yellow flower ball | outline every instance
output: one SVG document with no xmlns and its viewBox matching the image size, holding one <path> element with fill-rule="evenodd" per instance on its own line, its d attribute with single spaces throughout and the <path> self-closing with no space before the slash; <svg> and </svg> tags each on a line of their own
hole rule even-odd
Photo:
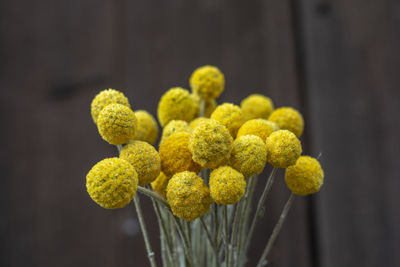
<svg viewBox="0 0 400 267">
<path fill-rule="evenodd" d="M 103 108 L 110 104 L 117 103 L 125 106 L 129 108 L 130 108 L 130 105 L 128 100 L 124 94 L 123 93 L 113 89 L 106 89 L 97 94 L 92 101 L 91 106 L 91 113 L 93 121 L 96 123 L 98 117 Z"/>
<path fill-rule="evenodd" d="M 163 127 L 168 124 L 171 120 L 183 120 L 188 122 L 192 120 L 198 112 L 198 105 L 194 99 L 187 90 L 179 87 L 169 89 L 162 97 L 158 105 L 158 118 L 161 125 Z"/>
<path fill-rule="evenodd" d="M 223 74 L 217 67 L 213 66 L 206 65 L 198 68 L 193 72 L 189 80 L 190 85 L 193 92 L 199 96 L 204 99 L 214 99 L 220 96 L 224 89 L 225 83 L 225 79 Z"/>
<path fill-rule="evenodd" d="M 274 132 L 268 137 L 266 142 L 267 152 L 267 161 L 273 166 L 277 168 L 286 168 L 290 166 L 295 164 L 302 152 L 301 142 L 299 140 L 291 131 L 285 130 L 279 130 Z"/>
<path fill-rule="evenodd" d="M 192 131 L 203 122 L 208 120 L 209 119 L 204 117 L 201 117 L 197 118 L 190 122 L 189 126 L 191 131 Z"/>
<path fill-rule="evenodd" d="M 230 165 L 245 176 L 246 178 L 255 175 L 260 174 L 263 170 L 265 166 L 267 158 L 267 153 L 266 146 L 264 142 L 260 137 L 253 135 L 246 135 L 237 138 L 234 142 L 230 160 Z"/>
<path fill-rule="evenodd" d="M 292 132 L 298 137 L 302 135 L 304 127 L 304 121 L 302 115 L 296 110 L 290 107 L 282 107 L 277 109 L 272 112 L 269 118 L 269 120 L 274 122 L 277 123 L 280 128 L 288 130 Z"/>
<path fill-rule="evenodd" d="M 215 203 L 224 205 L 233 204 L 237 203 L 244 195 L 246 190 L 246 182 L 244 178 L 243 174 L 232 168 L 228 166 L 222 166 L 212 171 L 210 175 L 210 192 L 211 196 Z"/>
<path fill-rule="evenodd" d="M 191 153 L 188 147 L 189 143 L 190 133 L 182 132 L 173 133 L 173 134 L 165 139 L 160 143 L 159 149 L 161 160 L 161 169 L 167 176 L 171 176 L 178 172 L 189 171 L 197 173 L 201 171 L 202 167 L 192 160 L 192 153 Z"/>
<path fill-rule="evenodd" d="M 91 198 L 99 205 L 104 208 L 111 209 L 121 208 L 127 205 L 132 200 L 136 193 L 138 180 L 136 171 L 127 161 L 117 158 L 109 158 L 101 161 L 94 165 L 87 175 L 86 178 L 86 184 L 87 190 Z"/>
<path fill-rule="evenodd" d="M 218 121 L 228 129 L 231 134 L 231 135 L 235 139 L 237 132 L 242 125 L 245 121 L 241 110 L 239 106 L 229 103 L 225 103 L 223 104 L 218 106 L 211 115 L 211 119 L 214 119 Z"/>
<path fill-rule="evenodd" d="M 97 124 L 98 130 L 102 138 L 109 143 L 115 145 L 120 145 L 125 143 L 134 138 L 135 130 L 137 125 L 137 121 L 136 117 L 134 113 L 130 108 L 120 104 L 110 104 L 105 107 L 100 113 L 97 119 Z"/>
<path fill-rule="evenodd" d="M 271 99 L 268 97 L 258 94 L 252 94 L 247 97 L 241 101 L 241 109 L 242 109 L 245 120 L 257 119 L 258 118 L 264 119 L 268 119 L 269 116 L 274 109 L 274 105 Z"/>
<path fill-rule="evenodd" d="M 201 177 L 197 176 L 196 173 L 186 171 L 175 174 L 169 181 L 167 188 L 167 201 L 171 208 L 173 214 L 178 217 L 186 220 L 191 221 L 207 213 L 210 209 L 212 201 L 209 188 L 205 185 Z"/>
<path fill-rule="evenodd" d="M 321 167 L 319 162 L 314 158 L 307 156 L 300 156 L 297 161 L 295 165 L 288 167 L 285 172 L 285 181 L 288 187 L 294 194 L 303 196 L 311 194 L 318 192 L 323 184 L 324 180 L 324 173 Z"/>
<path fill-rule="evenodd" d="M 186 121 L 178 120 L 172 120 L 164 127 L 162 135 L 161 142 L 165 139 L 171 135 L 176 132 L 185 132 L 190 133 L 191 131 L 191 130 L 188 123 Z"/>
<path fill-rule="evenodd" d="M 196 127 L 190 136 L 189 145 L 189 149 L 193 156 L 193 160 L 199 164 L 203 167 L 208 168 L 215 168 L 221 165 L 226 163 L 229 159 L 232 148 L 233 139 L 226 127 L 217 121 L 212 119 L 208 119 L 200 124 L 198 127 Z"/>
<path fill-rule="evenodd" d="M 170 178 L 166 176 L 162 171 L 159 176 L 151 183 L 152 189 L 160 195 L 165 199 L 166 199 L 166 189 Z"/>
<path fill-rule="evenodd" d="M 237 135 L 237 137 L 248 135 L 255 135 L 259 137 L 265 142 L 268 136 L 273 132 L 277 130 L 279 130 L 279 126 L 275 123 L 264 119 L 253 119 L 244 123 L 239 129 Z"/>
<path fill-rule="evenodd" d="M 152 115 L 146 111 L 142 110 L 138 110 L 134 112 L 137 119 L 137 125 L 135 133 L 133 139 L 147 142 L 152 145 L 154 145 L 158 137 L 159 129 L 156 121 Z"/>
</svg>

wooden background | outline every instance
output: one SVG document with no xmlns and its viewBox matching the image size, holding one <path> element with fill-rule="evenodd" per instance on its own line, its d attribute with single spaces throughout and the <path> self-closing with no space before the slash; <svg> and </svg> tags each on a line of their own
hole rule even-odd
<svg viewBox="0 0 400 267">
<path fill-rule="evenodd" d="M 306 129 L 303 141 L 305 152 L 315 156 L 322 152 L 321 161 L 326 173 L 326 182 L 320 193 L 311 197 L 297 199 L 270 258 L 272 266 L 308 266 L 339 267 L 400 266 L 400 178 L 398 174 L 400 144 L 400 74 L 400 2 L 393 0 L 291 0 L 226 1 L 218 0 L 187 1 L 70 0 L 12 1 L 0 0 L 0 113 L 2 146 L 0 150 L 1 174 L 0 197 L 0 266 L 148 266 L 144 246 L 132 205 L 122 210 L 110 211 L 100 208 L 90 200 L 85 190 L 85 175 L 94 163 L 106 157 L 116 155 L 116 150 L 101 140 L 90 117 L 89 106 L 92 98 L 99 90 L 110 87 L 124 90 L 135 109 L 147 109 L 154 114 L 161 93 L 173 86 L 188 86 L 188 77 L 195 68 L 204 64 L 213 64 L 222 68 L 227 80 L 226 90 L 220 101 L 238 102 L 248 94 L 258 92 L 273 97 L 276 106 L 291 105 L 301 110 L 306 120 Z M 253 266 L 289 193 L 282 179 L 278 179 L 267 207 L 267 215 L 258 229 L 252 248 L 249 266 Z M 158 229 L 149 203 L 142 197 L 154 247 L 158 248 Z"/>
</svg>

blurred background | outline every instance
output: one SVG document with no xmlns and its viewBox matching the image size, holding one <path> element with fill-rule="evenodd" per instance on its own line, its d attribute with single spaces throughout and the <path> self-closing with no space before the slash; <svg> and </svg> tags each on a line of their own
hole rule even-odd
<svg viewBox="0 0 400 267">
<path fill-rule="evenodd" d="M 117 155 L 117 150 L 101 139 L 90 115 L 90 101 L 100 90 L 111 87 L 123 91 L 128 97 L 134 109 L 145 109 L 156 115 L 157 104 L 163 92 L 174 85 L 188 88 L 188 78 L 196 67 L 206 64 L 217 65 L 225 73 L 226 89 L 219 102 L 229 101 L 239 104 L 241 99 L 252 93 L 260 93 L 271 97 L 277 107 L 289 105 L 299 109 L 305 117 L 306 127 L 302 141 L 305 153 L 317 156 L 320 152 L 326 178 L 322 191 L 311 197 L 300 197 L 296 200 L 270 257 L 271 266 L 327 267 L 348 266 L 400 266 L 400 178 L 398 173 L 400 145 L 400 74 L 400 2 L 393 0 L 260 0 L 256 1 L 188 0 L 154 1 L 102 0 L 14 1 L 0 0 L 0 106 L 2 146 L 0 150 L 1 183 L 0 190 L 0 266 L 149 266 L 133 205 L 120 210 L 105 210 L 96 205 L 86 193 L 85 177 L 90 168 L 101 159 Z M 266 208 L 266 213 L 254 239 L 248 266 L 254 266 L 288 196 L 289 192 L 282 178 L 277 180 Z M 153 246 L 159 251 L 158 228 L 150 202 L 142 196 L 146 219 L 149 224 Z"/>
</svg>

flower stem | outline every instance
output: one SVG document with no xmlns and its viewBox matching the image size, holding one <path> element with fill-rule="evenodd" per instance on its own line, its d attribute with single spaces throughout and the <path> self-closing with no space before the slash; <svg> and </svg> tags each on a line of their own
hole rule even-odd
<svg viewBox="0 0 400 267">
<path fill-rule="evenodd" d="M 151 198 L 163 204 L 169 209 L 171 209 L 170 208 L 167 202 L 159 195 L 151 190 L 141 186 L 138 186 L 137 190 L 143 194 L 146 195 Z"/>
<path fill-rule="evenodd" d="M 185 252 L 187 259 L 188 263 L 190 266 L 194 266 L 193 257 L 191 251 L 191 247 L 184 230 L 181 223 L 178 218 L 177 218 L 174 216 L 172 216 L 177 226 L 178 231 L 181 236 L 184 246 Z"/>
<path fill-rule="evenodd" d="M 219 266 L 218 253 L 218 251 L 216 245 L 212 240 L 211 234 L 210 233 L 205 222 L 204 221 L 203 217 L 200 217 L 200 221 L 204 230 L 205 230 L 206 234 L 211 246 L 212 246 L 213 250 L 215 254 L 215 260 L 216 266 Z"/>
<path fill-rule="evenodd" d="M 224 205 L 224 217 L 225 235 L 225 257 L 226 267 L 229 267 L 229 233 L 228 216 L 227 205 Z"/>
</svg>

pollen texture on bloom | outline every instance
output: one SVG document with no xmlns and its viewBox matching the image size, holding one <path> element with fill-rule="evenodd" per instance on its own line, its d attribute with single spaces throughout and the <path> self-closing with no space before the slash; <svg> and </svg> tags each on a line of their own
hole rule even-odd
<svg viewBox="0 0 400 267">
<path fill-rule="evenodd" d="M 110 104 L 105 107 L 100 113 L 97 119 L 97 124 L 98 130 L 102 138 L 109 143 L 115 145 L 120 145 L 125 143 L 134 138 L 134 136 L 137 124 L 137 120 L 135 114 L 130 108 L 120 104 Z"/>
<path fill-rule="evenodd" d="M 119 104 L 126 106 L 130 109 L 130 105 L 128 100 L 124 94 L 123 93 L 113 89 L 106 89 L 97 94 L 92 101 L 91 106 L 91 114 L 94 122 L 96 123 L 98 117 L 103 108 L 110 104 L 118 103 Z"/>
<path fill-rule="evenodd" d="M 173 133 L 178 132 L 185 132 L 190 133 L 191 131 L 191 130 L 188 123 L 186 121 L 178 120 L 172 120 L 165 126 L 163 130 L 162 135 L 161 141 L 173 134 Z"/>
<path fill-rule="evenodd" d="M 321 167 L 319 162 L 314 158 L 307 156 L 301 156 L 297 160 L 295 165 L 288 167 L 285 172 L 285 181 L 289 189 L 295 194 L 304 196 L 318 192 L 323 184 L 324 180 L 324 173 Z"/>
<path fill-rule="evenodd" d="M 162 171 L 159 176 L 151 183 L 152 189 L 160 195 L 165 199 L 166 199 L 166 189 L 169 181 L 169 177 L 167 177 Z"/>
<path fill-rule="evenodd" d="M 244 123 L 239 129 L 238 134 L 237 132 L 237 137 L 248 135 L 255 135 L 259 137 L 265 142 L 268 136 L 273 132 L 277 130 L 279 130 L 279 126 L 275 123 L 264 119 L 253 119 Z"/>
<path fill-rule="evenodd" d="M 272 100 L 268 97 L 264 96 L 260 94 L 252 94 L 247 97 L 241 101 L 241 109 L 242 109 L 245 120 L 258 119 L 256 118 L 268 119 L 269 116 L 274 109 L 274 106 Z"/>
<path fill-rule="evenodd" d="M 266 142 L 267 152 L 267 161 L 273 166 L 277 168 L 286 168 L 290 166 L 295 164 L 302 152 L 301 143 L 294 133 L 290 131 L 286 130 L 279 130 L 274 132 L 268 137 Z"/>
<path fill-rule="evenodd" d="M 191 131 L 192 131 L 203 122 L 208 120 L 208 118 L 203 117 L 199 117 L 190 122 L 189 126 Z"/>
<path fill-rule="evenodd" d="M 263 170 L 265 166 L 267 158 L 267 153 L 266 146 L 264 142 L 260 137 L 253 135 L 246 135 L 237 138 L 234 142 L 230 160 L 230 165 L 235 169 L 244 175 L 246 178 L 255 175 L 260 174 Z"/>
<path fill-rule="evenodd" d="M 125 160 L 129 162 L 133 166 L 136 171 L 138 175 L 139 185 L 144 186 L 150 183 L 156 179 L 160 173 L 161 168 L 161 164 L 160 157 L 158 153 L 154 147 L 146 142 L 142 141 L 135 140 L 131 140 L 128 144 L 123 147 L 120 154 L 120 158 Z"/>
<path fill-rule="evenodd" d="M 210 209 L 212 201 L 209 188 L 205 185 L 201 177 L 200 177 L 193 172 L 186 171 L 175 174 L 169 181 L 167 188 L 167 201 L 169 204 L 174 215 L 187 221 L 191 221 L 207 213 Z"/>
<path fill-rule="evenodd" d="M 176 173 L 185 171 L 189 171 L 197 173 L 201 171 L 202 167 L 198 164 L 192 159 L 192 154 L 190 151 L 188 146 L 189 144 L 190 133 L 184 132 L 177 132 L 166 138 L 160 143 L 159 149 L 161 160 L 161 168 L 164 173 L 168 176 L 172 176 Z"/>
<path fill-rule="evenodd" d="M 198 68 L 193 72 L 189 80 L 190 85 L 193 92 L 199 96 L 204 99 L 214 99 L 220 96 L 224 89 L 225 83 L 225 79 L 223 74 L 218 68 L 214 66 L 207 65 Z"/>
<path fill-rule="evenodd" d="M 179 87 L 169 89 L 162 97 L 158 105 L 158 118 L 161 125 L 163 127 L 168 124 L 171 120 L 183 120 L 188 122 L 192 120 L 198 112 L 198 105 L 194 99 L 187 90 Z"/>
<path fill-rule="evenodd" d="M 225 103 L 223 104 L 218 106 L 211 115 L 211 118 L 216 120 L 218 121 L 228 129 L 234 139 L 236 136 L 237 132 L 242 125 L 245 121 L 240 107 L 236 105 L 229 103 Z"/>
<path fill-rule="evenodd" d="M 222 166 L 212 171 L 210 175 L 210 190 L 211 196 L 215 203 L 224 205 L 233 204 L 237 203 L 243 196 L 245 192 L 246 188 L 246 182 L 244 178 L 243 174 L 232 168 L 228 166 Z"/>
<path fill-rule="evenodd" d="M 292 132 L 298 137 L 302 135 L 304 127 L 304 121 L 302 115 L 296 110 L 290 107 L 282 107 L 277 109 L 272 112 L 269 118 L 269 120 L 274 122 L 277 123 L 280 128 L 288 130 Z"/>
<path fill-rule="evenodd" d="M 134 112 L 137 119 L 137 125 L 133 139 L 147 142 L 152 145 L 154 145 L 158 137 L 158 135 L 159 129 L 156 121 L 152 115 L 146 111 L 142 110 L 138 110 Z"/>
<path fill-rule="evenodd" d="M 208 168 L 215 168 L 227 162 L 229 159 L 232 148 L 233 139 L 226 127 L 217 121 L 212 119 L 208 119 L 200 124 L 198 127 L 196 127 L 190 136 L 189 145 L 189 149 L 193 156 L 193 160 L 199 164 L 203 167 Z"/>
<path fill-rule="evenodd" d="M 86 184 L 87 190 L 91 198 L 99 205 L 104 208 L 111 209 L 121 208 L 127 205 L 132 200 L 136 193 L 138 180 L 136 171 L 127 161 L 117 158 L 109 158 L 101 161 L 94 165 L 87 175 L 86 178 Z"/>
</svg>

